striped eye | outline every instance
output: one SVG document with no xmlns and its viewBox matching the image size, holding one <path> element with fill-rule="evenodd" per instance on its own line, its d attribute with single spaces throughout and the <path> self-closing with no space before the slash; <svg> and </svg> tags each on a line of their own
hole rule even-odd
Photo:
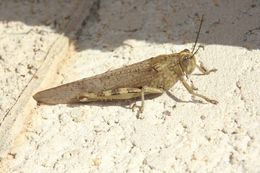
<svg viewBox="0 0 260 173">
<path fill-rule="evenodd" d="M 185 55 L 184 60 L 188 60 L 189 58 L 190 57 L 186 56 Z"/>
</svg>

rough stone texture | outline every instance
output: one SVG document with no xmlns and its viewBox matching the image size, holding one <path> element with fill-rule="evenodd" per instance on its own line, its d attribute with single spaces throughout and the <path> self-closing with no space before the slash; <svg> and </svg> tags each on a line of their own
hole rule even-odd
<svg viewBox="0 0 260 173">
<path fill-rule="evenodd" d="M 0 171 L 7 172 L 251 172 L 260 172 L 260 95 L 258 91 L 260 87 L 259 79 L 260 69 L 259 57 L 260 53 L 260 28 L 259 24 L 260 12 L 260 4 L 258 0 L 238 1 L 197 1 L 188 0 L 177 2 L 168 0 L 156 1 L 138 1 L 96 0 L 92 6 L 91 12 L 76 35 L 77 39 L 75 43 L 76 51 L 70 59 L 65 59 L 61 68 L 55 70 L 56 75 L 44 82 L 38 89 L 43 89 L 97 74 L 102 72 L 146 59 L 161 54 L 181 51 L 185 48 L 191 48 L 194 43 L 199 22 L 200 15 L 204 14 L 205 18 L 200 36 L 199 43 L 205 46 L 204 50 L 200 50 L 196 57 L 208 67 L 219 69 L 216 73 L 205 76 L 191 75 L 193 82 L 199 88 L 199 92 L 218 100 L 219 105 L 204 104 L 197 98 L 192 98 L 180 83 L 174 86 L 170 91 L 179 99 L 174 99 L 165 94 L 159 97 L 145 102 L 144 120 L 140 120 L 135 117 L 136 113 L 131 110 L 128 102 L 104 103 L 96 103 L 84 105 L 60 105 L 52 106 L 44 105 L 38 106 L 33 101 L 30 108 L 24 116 L 23 129 L 18 135 L 13 136 L 14 142 L 0 158 Z M 49 46 L 55 35 L 60 34 L 61 30 L 46 26 L 35 26 L 15 17 L 22 14 L 9 18 L 9 22 L 1 15 L 0 59 L 1 91 L 0 105 L 1 113 L 5 113 L 17 97 L 30 78 L 30 73 L 27 64 L 33 65 L 32 71 L 38 67 L 42 60 L 41 51 L 33 56 L 33 47 L 34 43 L 43 50 Z M 32 32 L 25 34 L 21 34 L 31 29 L 38 30 L 55 31 L 42 35 Z M 1 10 L 5 17 L 9 15 L 11 11 Z M 53 8 L 60 12 L 60 7 L 56 4 Z M 18 9 L 25 9 L 27 5 L 17 7 L 12 5 Z M 43 46 L 40 46 L 40 38 L 45 40 Z M 42 17 L 36 15 L 34 20 Z"/>
</svg>

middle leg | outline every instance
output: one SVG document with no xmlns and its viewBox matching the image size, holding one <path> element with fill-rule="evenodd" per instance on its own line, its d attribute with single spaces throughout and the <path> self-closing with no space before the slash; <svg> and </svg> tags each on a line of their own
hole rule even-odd
<svg viewBox="0 0 260 173">
<path fill-rule="evenodd" d="M 211 73 L 211 72 L 215 72 L 218 70 L 214 68 L 210 70 L 209 70 L 204 66 L 202 62 L 200 62 L 199 66 L 197 63 L 196 65 L 199 70 L 202 74 L 200 75 L 207 75 Z"/>
</svg>

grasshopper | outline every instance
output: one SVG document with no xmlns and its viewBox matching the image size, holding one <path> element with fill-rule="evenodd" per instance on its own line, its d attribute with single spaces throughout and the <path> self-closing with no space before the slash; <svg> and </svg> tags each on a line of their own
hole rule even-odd
<svg viewBox="0 0 260 173">
<path fill-rule="evenodd" d="M 199 97 L 212 104 L 217 104 L 218 102 L 194 91 L 197 89 L 188 83 L 185 78 L 193 72 L 196 67 L 203 75 L 207 75 L 212 72 L 216 72 L 216 69 L 207 70 L 202 63 L 198 64 L 196 61 L 195 55 L 200 47 L 195 51 L 196 44 L 198 40 L 203 20 L 203 16 L 202 16 L 197 36 L 192 51 L 185 49 L 178 53 L 161 55 L 127 66 L 106 72 L 92 77 L 86 78 L 42 91 L 36 93 L 33 97 L 38 103 L 51 104 L 63 104 L 81 102 L 107 101 L 114 100 L 124 100 L 136 98 L 141 98 L 141 106 L 134 105 L 133 108 L 138 107 L 141 114 L 144 109 L 144 104 L 145 96 L 148 95 L 162 94 L 163 92 L 168 90 L 179 81 L 180 81 L 190 94 Z"/>
</svg>

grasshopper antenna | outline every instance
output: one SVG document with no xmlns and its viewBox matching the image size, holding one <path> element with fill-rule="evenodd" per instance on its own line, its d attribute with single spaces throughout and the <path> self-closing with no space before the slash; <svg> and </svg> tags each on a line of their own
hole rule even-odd
<svg viewBox="0 0 260 173">
<path fill-rule="evenodd" d="M 192 53 L 193 53 L 196 47 L 197 42 L 199 38 L 200 33 L 203 21 L 203 19 L 204 15 L 202 15 L 199 28 L 196 38 L 195 43 L 192 49 Z M 194 52 L 193 56 L 195 54 Z M 197 52 L 197 51 L 196 50 L 196 52 Z"/>
</svg>

